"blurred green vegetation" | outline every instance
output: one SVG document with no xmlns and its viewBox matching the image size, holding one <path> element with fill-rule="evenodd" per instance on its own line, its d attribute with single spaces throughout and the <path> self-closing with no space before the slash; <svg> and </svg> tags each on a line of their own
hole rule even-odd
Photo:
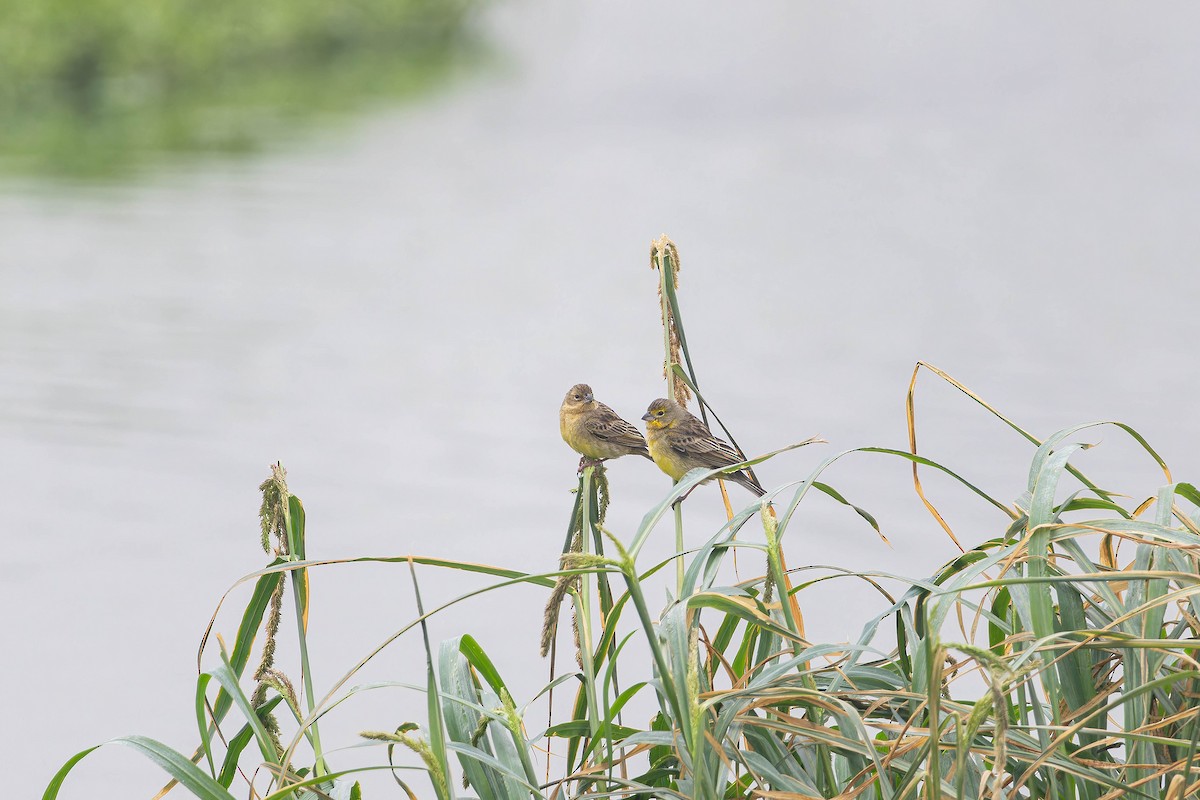
<svg viewBox="0 0 1200 800">
<path fill-rule="evenodd" d="M 3 171 L 78 177 L 128 174 L 165 152 L 251 152 L 293 133 L 298 124 L 357 109 L 370 102 L 403 96 L 435 83 L 471 44 L 466 22 L 475 0 L 356 0 L 342 4 L 307 0 L 259 0 L 253 4 L 228 0 L 175 0 L 165 3 L 151 0 L 0 0 L 0 167 Z"/>
</svg>

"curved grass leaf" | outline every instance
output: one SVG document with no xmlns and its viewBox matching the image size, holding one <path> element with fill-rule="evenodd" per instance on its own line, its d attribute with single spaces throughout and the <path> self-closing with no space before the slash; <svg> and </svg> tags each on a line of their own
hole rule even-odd
<svg viewBox="0 0 1200 800">
<path fill-rule="evenodd" d="M 130 747 L 152 761 L 181 785 L 201 800 L 236 800 L 233 796 L 213 778 L 203 772 L 185 756 L 163 744 L 147 737 L 133 735 L 116 738 L 80 752 L 67 761 L 55 775 L 43 794 L 43 800 L 55 800 L 67 776 L 82 759 L 101 747 L 118 744 Z"/>
</svg>

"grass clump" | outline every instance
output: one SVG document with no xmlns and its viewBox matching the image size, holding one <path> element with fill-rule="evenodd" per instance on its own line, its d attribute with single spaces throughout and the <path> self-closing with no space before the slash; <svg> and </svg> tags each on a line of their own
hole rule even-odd
<svg viewBox="0 0 1200 800">
<path fill-rule="evenodd" d="M 320 696 L 315 695 L 306 648 L 307 571 L 334 563 L 305 560 L 303 509 L 276 469 L 264 485 L 264 530 L 280 532 L 271 565 L 247 577 L 255 588 L 230 651 L 199 677 L 196 706 L 201 745 L 190 758 L 141 736 L 114 740 L 143 752 L 198 798 L 233 798 L 235 781 L 259 798 L 359 798 L 358 772 L 390 770 L 405 796 L 418 796 L 410 775 L 423 774 L 438 800 L 463 796 L 502 800 L 596 797 L 796 800 L 800 798 L 1093 800 L 1196 797 L 1200 787 L 1200 660 L 1200 489 L 1174 479 L 1156 452 L 1130 427 L 1112 423 L 1075 426 L 1039 441 L 940 371 L 919 363 L 908 395 L 910 450 L 864 447 L 833 454 L 793 482 L 707 526 L 702 545 L 684 551 L 679 502 L 718 470 L 689 472 L 631 531 L 610 531 L 603 517 L 608 498 L 601 466 L 581 473 L 558 571 L 546 573 L 412 556 L 360 558 L 407 568 L 420 613 Z M 787 567 L 783 543 L 813 489 L 848 505 L 877 530 L 875 518 L 820 480 L 830 465 L 860 453 L 883 454 L 913 467 L 914 485 L 937 526 L 960 543 L 921 487 L 921 471 L 937 469 L 1008 519 L 926 578 L 838 568 Z M 551 597 L 543 646 L 553 652 L 558 603 L 571 599 L 577 630 L 577 664 L 537 693 L 575 689 L 569 713 L 537 729 L 484 648 L 468 633 L 432 646 L 420 600 L 418 569 L 490 575 L 489 593 L 523 583 L 543 587 Z M 916 377 L 926 368 L 950 382 L 1032 444 L 1026 492 L 1011 502 L 992 497 L 953 470 L 916 453 Z M 338 771 L 327 762 L 316 721 L 365 688 L 350 684 L 357 672 L 391 643 L 419 628 L 426 657 L 425 723 L 382 721 L 361 737 L 387 750 L 374 767 Z M 1117 428 L 1162 467 L 1164 479 L 1154 496 L 1129 498 L 1095 484 L 1073 462 L 1088 446 L 1081 441 L 1099 425 Z M 285 574 L 292 576 L 303 688 L 260 679 L 253 703 L 243 692 L 250 647 L 266 616 L 269 640 Z M 854 582 L 879 596 L 880 609 L 851 641 L 817 642 L 806 636 L 800 611 L 809 588 L 827 581 Z M 655 248 L 663 310 L 667 377 L 684 385 L 715 421 L 692 367 L 679 311 L 674 245 Z M 644 546 L 672 516 L 680 546 L 667 563 L 643 564 Z M 729 583 L 725 567 L 737 551 L 766 565 L 763 574 Z M 282 701 L 295 718 L 277 745 L 262 720 Z M 677 564 L 669 602 L 654 609 L 647 598 L 662 591 L 659 574 Z M 49 800 L 88 750 L 67 762 L 43 795 Z M 302 767 L 295 763 L 301 741 L 314 753 Z M 476 600 L 476 590 L 448 604 Z"/>
</svg>

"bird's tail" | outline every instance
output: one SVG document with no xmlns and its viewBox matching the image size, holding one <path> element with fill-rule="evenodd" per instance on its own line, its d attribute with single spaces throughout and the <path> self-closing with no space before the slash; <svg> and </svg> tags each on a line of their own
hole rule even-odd
<svg viewBox="0 0 1200 800">
<path fill-rule="evenodd" d="M 739 484 L 758 496 L 763 496 L 766 492 L 764 488 L 753 478 L 744 472 L 737 472 L 725 476 L 725 478 Z"/>
</svg>

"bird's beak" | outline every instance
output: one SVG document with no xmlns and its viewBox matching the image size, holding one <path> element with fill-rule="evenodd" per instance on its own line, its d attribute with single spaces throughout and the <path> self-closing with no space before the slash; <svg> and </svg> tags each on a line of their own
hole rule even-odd
<svg viewBox="0 0 1200 800">
<path fill-rule="evenodd" d="M 644 421 L 650 421 L 652 417 L 650 413 L 648 412 L 640 418 Z"/>
<path fill-rule="evenodd" d="M 585 394 L 584 401 L 589 403 L 594 401 L 594 396 L 590 393 L 586 395 Z"/>
</svg>

